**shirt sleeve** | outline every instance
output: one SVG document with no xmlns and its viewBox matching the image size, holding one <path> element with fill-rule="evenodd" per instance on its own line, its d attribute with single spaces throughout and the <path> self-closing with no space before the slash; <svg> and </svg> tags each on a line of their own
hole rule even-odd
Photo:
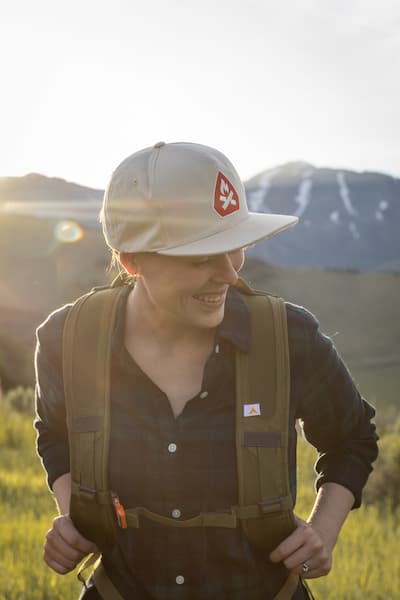
<svg viewBox="0 0 400 600">
<path fill-rule="evenodd" d="M 356 499 L 353 508 L 360 507 L 362 490 L 372 469 L 372 464 L 378 454 L 376 429 L 371 420 L 375 414 L 374 408 L 362 398 L 349 371 L 337 351 L 331 339 L 320 331 L 318 320 L 310 313 L 302 308 L 303 333 L 302 337 L 303 355 L 303 366 L 297 408 L 297 416 L 301 422 L 306 439 L 317 448 L 318 456 L 315 468 L 317 474 L 316 489 L 326 482 L 334 482 L 342 485 L 351 491 Z"/>
<path fill-rule="evenodd" d="M 68 312 L 69 306 L 65 306 L 51 314 L 38 328 L 36 334 L 37 340 L 35 356 L 36 383 L 35 392 L 36 415 L 34 424 L 37 431 L 37 450 L 47 474 L 47 481 L 51 490 L 55 480 L 65 473 L 69 472 L 69 457 L 68 434 L 66 422 L 66 415 L 63 385 L 62 362 L 62 338 L 64 322 Z"/>
</svg>

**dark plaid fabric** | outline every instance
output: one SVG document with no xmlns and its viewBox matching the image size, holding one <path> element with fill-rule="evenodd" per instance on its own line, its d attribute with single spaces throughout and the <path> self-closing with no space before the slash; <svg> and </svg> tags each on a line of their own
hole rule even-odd
<svg viewBox="0 0 400 600">
<path fill-rule="evenodd" d="M 126 295 L 122 298 L 117 325 L 113 338 L 112 369 L 112 430 L 110 454 L 110 483 L 126 507 L 143 506 L 166 516 L 185 519 L 204 511 L 222 510 L 237 503 L 237 484 L 235 463 L 234 390 L 234 346 L 248 351 L 251 345 L 248 309 L 235 289 L 228 294 L 225 318 L 217 332 L 215 350 L 206 364 L 201 393 L 189 402 L 180 416 L 175 420 L 167 396 L 140 370 L 123 345 L 124 318 Z M 117 543 L 103 558 L 108 574 L 126 599 L 199 600 L 222 599 L 231 600 L 266 600 L 271 597 L 270 587 L 277 569 L 263 556 L 252 550 L 241 530 L 202 528 L 181 529 L 164 527 L 142 519 L 142 529 L 121 531 Z M 375 427 L 370 421 L 375 411 L 360 396 L 330 339 L 320 332 L 316 319 L 303 308 L 287 303 L 291 371 L 291 391 L 289 473 L 293 498 L 296 494 L 296 418 L 302 419 L 308 440 L 319 450 L 316 485 L 329 481 L 340 483 L 352 491 L 356 499 L 355 506 L 360 504 L 362 489 L 377 453 Z M 68 447 L 62 386 L 61 353 L 62 328 L 69 306 L 52 314 L 38 330 L 37 367 L 37 411 L 38 449 L 47 472 L 49 485 L 69 469 Z M 307 597 L 299 586 L 295 599 Z"/>
</svg>

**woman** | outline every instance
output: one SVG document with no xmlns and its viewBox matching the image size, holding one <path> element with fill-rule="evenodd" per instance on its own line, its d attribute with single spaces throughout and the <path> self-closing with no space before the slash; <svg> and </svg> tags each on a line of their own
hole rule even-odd
<svg viewBox="0 0 400 600">
<path fill-rule="evenodd" d="M 238 490 L 235 447 L 235 350 L 252 351 L 248 309 L 235 285 L 244 260 L 244 248 L 296 223 L 292 216 L 248 213 L 243 185 L 230 161 L 217 150 L 196 144 L 158 144 L 127 157 L 113 174 L 104 198 L 102 217 L 105 238 L 124 271 L 136 282 L 125 286 L 118 307 L 111 352 L 111 435 L 109 465 L 110 483 L 125 506 L 140 506 L 180 522 L 204 511 L 236 505 Z M 348 511 L 360 505 L 361 493 L 377 454 L 375 427 L 370 421 L 375 412 L 360 396 L 330 339 L 320 332 L 316 319 L 306 310 L 287 303 L 286 308 L 290 362 L 290 397 L 288 471 L 293 500 L 296 492 L 295 420 L 301 418 L 307 438 L 319 451 L 316 501 L 306 522 L 296 517 L 296 528 L 266 556 L 252 545 L 242 529 L 165 527 L 143 517 L 140 529 L 127 529 L 103 552 L 102 565 L 120 598 L 265 600 L 276 596 L 276 577 L 284 570 L 303 579 L 324 576 L 331 570 L 333 549 Z M 37 331 L 37 412 L 38 448 L 60 511 L 46 537 L 43 560 L 58 573 L 69 573 L 87 554 L 98 551 L 95 544 L 80 534 L 69 516 L 71 488 L 62 365 L 62 333 L 70 305 L 53 312 Z M 80 598 L 102 598 L 95 584 L 90 581 Z M 300 580 L 290 598 L 308 598 L 308 593 Z"/>
</svg>

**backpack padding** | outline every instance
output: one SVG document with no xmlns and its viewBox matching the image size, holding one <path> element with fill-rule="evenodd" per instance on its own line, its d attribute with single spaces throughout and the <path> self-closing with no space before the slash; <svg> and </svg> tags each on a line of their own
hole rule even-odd
<svg viewBox="0 0 400 600">
<path fill-rule="evenodd" d="M 108 462 L 110 427 L 110 374 L 111 338 L 114 325 L 119 297 L 124 287 L 97 290 L 78 299 L 69 311 L 64 328 L 63 347 L 63 362 L 64 382 L 70 450 L 71 490 L 70 515 L 75 524 L 84 536 L 93 541 L 102 549 L 114 539 L 116 519 L 108 486 Z"/>
<path fill-rule="evenodd" d="M 290 388 L 290 375 L 286 310 L 284 300 L 271 296 L 253 294 L 244 296 L 250 308 L 252 341 L 250 353 L 236 351 L 236 387 L 237 391 L 236 410 L 236 441 L 239 501 L 239 514 L 247 508 L 250 516 L 258 518 L 242 520 L 242 525 L 252 544 L 268 553 L 296 528 L 293 513 L 293 502 L 290 492 L 288 472 L 288 439 Z M 244 406 L 250 403 L 259 405 L 260 414 L 255 416 L 245 416 Z"/>
</svg>

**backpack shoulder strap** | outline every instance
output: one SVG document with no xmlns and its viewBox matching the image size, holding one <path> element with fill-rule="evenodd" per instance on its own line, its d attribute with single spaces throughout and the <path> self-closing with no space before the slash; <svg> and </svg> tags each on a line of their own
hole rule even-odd
<svg viewBox="0 0 400 600">
<path fill-rule="evenodd" d="M 69 437 L 71 481 L 71 501 L 70 514 L 75 524 L 82 534 L 102 548 L 112 539 L 116 520 L 111 493 L 108 487 L 108 463 L 110 428 L 110 365 L 111 339 L 116 317 L 118 302 L 123 287 L 97 289 L 83 296 L 74 303 L 69 312 L 65 323 L 63 337 L 63 366 L 65 399 Z"/>
<path fill-rule="evenodd" d="M 240 521 L 250 543 L 267 555 L 296 528 L 293 510 L 293 502 L 290 491 L 288 469 L 288 442 L 290 395 L 290 369 L 286 309 L 284 300 L 264 292 L 253 290 L 245 281 L 239 280 L 238 287 L 249 308 L 251 321 L 251 349 L 249 353 L 236 350 L 236 444 L 239 504 L 237 511 Z M 298 576 L 289 573 L 283 565 L 276 565 L 276 587 L 274 600 L 290 600 L 298 585 Z"/>
<path fill-rule="evenodd" d="M 281 299 L 263 292 L 256 292 L 242 281 L 239 288 L 250 310 L 251 324 L 251 349 L 249 353 L 236 350 L 236 442 L 239 497 L 239 512 L 244 516 L 248 513 L 249 518 L 242 520 L 242 524 L 251 542 L 265 551 L 270 551 L 292 532 L 295 527 L 288 475 L 288 442 L 290 387 L 290 372 L 287 325 L 285 302 Z M 250 518 L 258 512 L 258 518 Z"/>
</svg>

